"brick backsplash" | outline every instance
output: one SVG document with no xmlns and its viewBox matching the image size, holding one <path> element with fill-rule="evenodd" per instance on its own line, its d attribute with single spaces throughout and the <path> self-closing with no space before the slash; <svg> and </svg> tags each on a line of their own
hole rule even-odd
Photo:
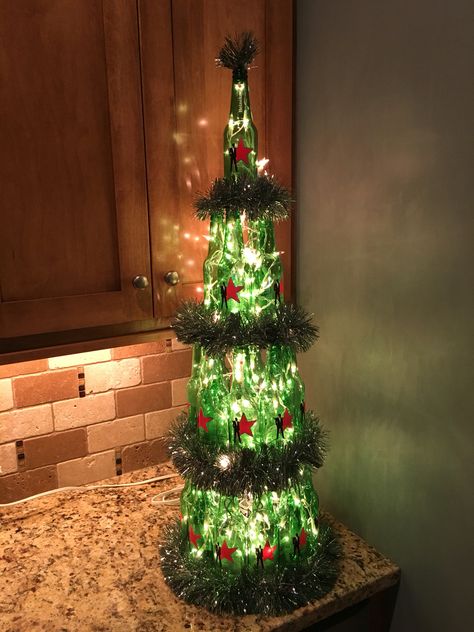
<svg viewBox="0 0 474 632">
<path fill-rule="evenodd" d="M 153 342 L 0 366 L 0 503 L 8 502 L 60 486 L 84 484 L 158 463 L 168 458 L 163 437 L 175 417 L 186 408 L 186 387 L 191 369 L 191 350 L 174 339 Z"/>
</svg>

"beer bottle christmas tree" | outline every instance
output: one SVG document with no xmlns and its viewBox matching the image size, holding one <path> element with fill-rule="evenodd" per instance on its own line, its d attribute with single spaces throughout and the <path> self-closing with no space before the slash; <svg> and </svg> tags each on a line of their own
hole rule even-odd
<svg viewBox="0 0 474 632">
<path fill-rule="evenodd" d="M 248 68 L 257 53 L 257 43 L 250 32 L 233 39 L 227 38 L 218 56 L 217 65 L 232 70 L 231 112 L 224 132 L 224 177 L 213 182 L 207 194 L 196 199 L 196 214 L 201 220 L 210 220 L 209 252 L 204 265 L 204 302 L 187 302 L 179 309 L 174 325 L 179 340 L 193 346 L 193 366 L 188 388 L 189 411 L 178 418 L 169 436 L 172 461 L 185 480 L 179 522 L 170 528 L 161 549 L 163 573 L 168 584 L 181 598 L 217 612 L 281 614 L 322 596 L 333 584 L 337 575 L 338 546 L 329 527 L 320 521 L 318 497 L 312 483 L 314 469 L 322 466 L 327 439 L 317 417 L 305 406 L 304 386 L 298 372 L 295 353 L 306 351 L 318 335 L 309 315 L 302 309 L 284 301 L 282 266 L 274 235 L 274 222 L 287 218 L 292 197 L 273 177 L 257 173 L 258 137 L 250 106 Z"/>
</svg>

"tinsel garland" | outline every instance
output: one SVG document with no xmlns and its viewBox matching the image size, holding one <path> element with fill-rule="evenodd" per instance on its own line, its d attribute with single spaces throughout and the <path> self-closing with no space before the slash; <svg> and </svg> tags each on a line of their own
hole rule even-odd
<svg viewBox="0 0 474 632">
<path fill-rule="evenodd" d="M 216 318 L 216 311 L 210 309 L 203 304 L 195 301 L 186 301 L 179 308 L 172 324 L 180 341 L 186 344 L 199 344 L 209 356 L 220 355 L 238 347 L 256 346 L 262 348 L 277 345 L 287 346 L 295 352 L 306 352 L 318 337 L 318 327 L 312 323 L 311 316 L 303 308 L 290 304 L 283 304 L 273 312 L 264 311 L 249 320 L 244 320 L 239 313 L 232 313 Z"/>
<path fill-rule="evenodd" d="M 224 448 L 213 443 L 204 442 L 198 431 L 196 424 L 189 420 L 186 413 L 181 413 L 172 425 L 167 438 L 172 461 L 178 472 L 195 486 L 205 490 L 212 490 L 227 496 L 235 496 L 250 491 L 255 497 L 266 491 L 281 491 L 287 488 L 291 482 L 299 480 L 301 467 L 308 466 L 318 468 L 322 466 L 327 449 L 327 433 L 321 426 L 317 417 L 310 411 L 306 411 L 304 418 L 292 439 L 284 444 L 262 444 L 253 449 L 237 447 Z"/>
<path fill-rule="evenodd" d="M 239 177 L 230 179 L 224 178 L 215 180 L 206 195 L 199 196 L 194 202 L 195 212 L 198 219 L 204 220 L 214 216 L 225 217 L 226 213 L 245 213 L 248 220 L 262 219 L 276 221 L 281 221 L 288 217 L 292 201 L 289 191 L 278 183 L 272 176 L 262 175 L 250 179 L 247 175 L 240 175 Z"/>
<path fill-rule="evenodd" d="M 169 526 L 164 536 L 164 542 L 160 548 L 162 569 L 165 580 L 178 597 L 216 613 L 241 615 L 257 613 L 269 616 L 282 615 L 323 596 L 334 586 L 338 573 L 338 560 L 341 555 L 341 547 L 330 526 L 322 522 L 320 526 L 316 551 L 307 557 L 293 563 L 261 570 L 254 567 L 244 567 L 240 573 L 234 573 L 221 567 L 211 558 L 193 558 L 187 554 L 187 541 L 186 536 L 178 521 Z"/>
<path fill-rule="evenodd" d="M 239 70 L 246 69 L 250 64 L 258 53 L 258 44 L 252 32 L 244 32 L 234 38 L 226 36 L 224 45 L 220 50 L 216 59 L 217 66 L 228 68 L 232 70 Z"/>
</svg>

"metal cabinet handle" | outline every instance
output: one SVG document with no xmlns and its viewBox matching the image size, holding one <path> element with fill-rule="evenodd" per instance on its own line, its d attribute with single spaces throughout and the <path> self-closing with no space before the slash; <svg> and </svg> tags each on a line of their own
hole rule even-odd
<svg viewBox="0 0 474 632">
<path fill-rule="evenodd" d="M 167 284 L 171 286 L 174 286 L 178 284 L 180 280 L 178 271 L 169 271 L 164 275 L 164 279 Z"/>
<path fill-rule="evenodd" d="M 133 278 L 132 283 L 135 288 L 141 290 L 146 289 L 149 285 L 149 281 L 147 277 L 143 275 L 138 275 Z"/>
</svg>

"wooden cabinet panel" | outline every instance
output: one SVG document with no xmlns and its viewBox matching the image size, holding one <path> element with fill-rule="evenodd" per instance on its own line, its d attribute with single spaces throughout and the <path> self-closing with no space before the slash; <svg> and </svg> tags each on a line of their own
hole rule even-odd
<svg viewBox="0 0 474 632">
<path fill-rule="evenodd" d="M 202 263 L 207 251 L 207 225 L 193 218 L 192 202 L 195 195 L 207 189 L 211 180 L 223 174 L 223 132 L 228 116 L 230 101 L 231 72 L 216 68 L 214 59 L 226 35 L 252 29 L 260 42 L 261 50 L 249 75 L 251 105 L 259 136 L 259 157 L 269 156 L 271 169 L 286 185 L 291 187 L 292 145 L 292 118 L 293 20 L 291 0 L 186 0 L 139 0 L 141 32 L 142 73 L 148 185 L 150 211 L 152 256 L 156 316 L 166 318 L 173 313 L 179 300 L 192 296 L 199 298 L 202 279 Z M 285 291 L 291 293 L 291 223 L 286 221 L 277 231 L 278 247 L 284 251 Z M 173 289 L 166 285 L 163 275 L 169 270 L 179 271 L 181 283 Z M 173 28 L 167 36 L 157 37 L 154 24 L 170 22 Z"/>
<path fill-rule="evenodd" d="M 0 178 L 2 186 L 0 244 L 0 338 L 134 321 L 152 317 L 152 289 L 138 291 L 131 284 L 132 278 L 138 274 L 150 275 L 149 242 L 139 58 L 137 9 L 135 0 L 87 0 L 29 0 L 25 2 L 8 1 L 0 3 L 0 25 L 2 94 L 0 98 Z"/>
<path fill-rule="evenodd" d="M 252 29 L 260 42 L 261 51 L 250 74 L 251 105 L 259 135 L 259 157 L 270 157 L 270 168 L 285 185 L 292 185 L 293 0 L 106 0 L 29 0 L 25 3 L 6 0 L 0 3 L 0 71 L 3 83 L 0 98 L 0 353 L 25 353 L 34 348 L 72 344 L 155 330 L 166 327 L 181 298 L 200 297 L 203 261 L 207 251 L 207 225 L 193 218 L 192 198 L 223 173 L 222 148 L 223 132 L 229 111 L 231 72 L 215 67 L 214 58 L 226 35 Z M 277 227 L 277 243 L 284 256 L 286 296 L 291 295 L 291 221 Z M 131 285 L 134 275 L 148 275 L 151 285 L 141 292 Z M 168 286 L 163 277 L 170 270 L 178 271 L 182 280 L 176 288 Z"/>
</svg>

